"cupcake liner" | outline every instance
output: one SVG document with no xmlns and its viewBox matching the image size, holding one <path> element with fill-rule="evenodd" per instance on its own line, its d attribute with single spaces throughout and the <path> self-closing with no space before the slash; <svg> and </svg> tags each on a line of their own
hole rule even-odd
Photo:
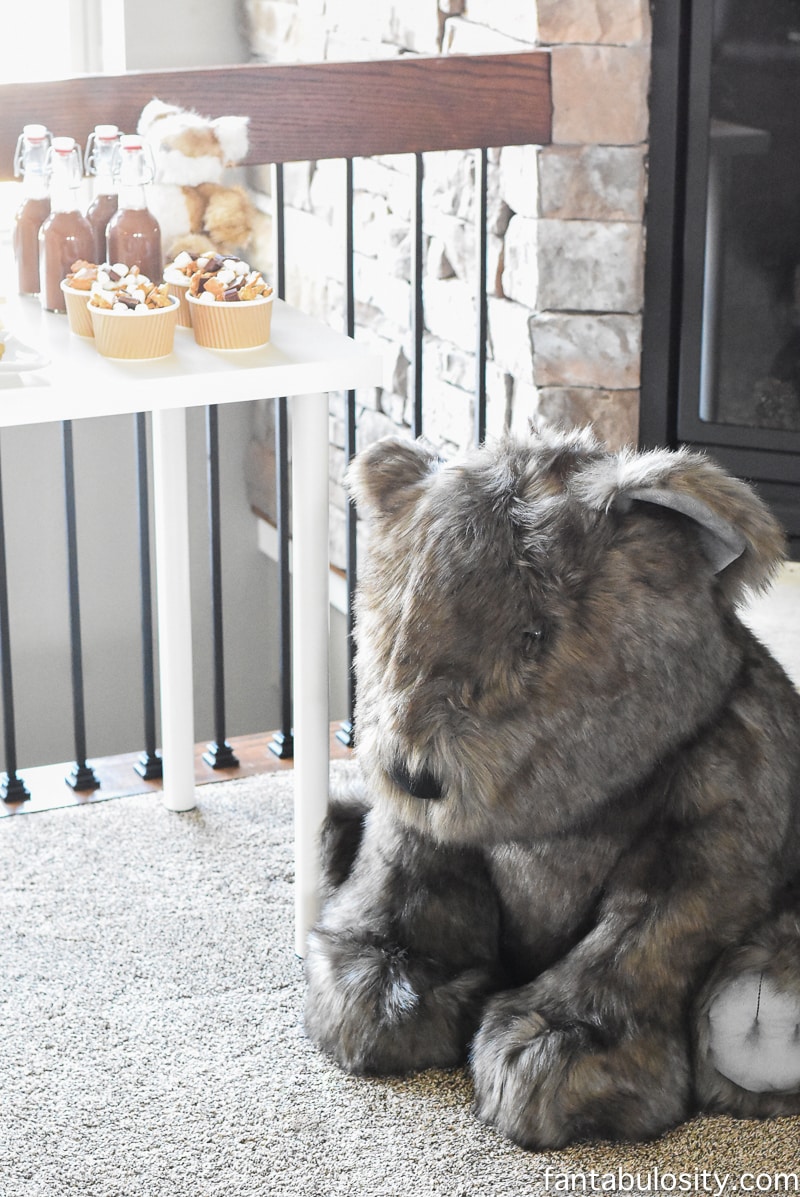
<svg viewBox="0 0 800 1197">
<path fill-rule="evenodd" d="M 188 290 L 190 285 L 188 279 L 181 283 L 165 277 L 169 294 L 178 299 L 180 304 L 178 322 L 179 326 L 187 329 L 192 327 L 191 310 L 187 301 Z"/>
<path fill-rule="evenodd" d="M 228 350 L 254 348 L 268 344 L 270 339 L 272 308 L 272 295 L 242 302 L 221 302 L 208 303 L 189 295 L 188 304 L 191 310 L 192 327 L 197 344 L 209 348 Z"/>
<path fill-rule="evenodd" d="M 71 288 L 62 281 L 61 290 L 65 298 L 67 314 L 71 331 L 80 336 L 93 337 L 94 333 L 91 317 L 88 308 L 88 303 L 91 291 Z"/>
<path fill-rule="evenodd" d="M 179 301 L 172 297 L 169 307 L 151 309 L 145 313 L 121 312 L 89 306 L 97 350 L 104 356 L 117 359 L 132 360 L 152 359 L 167 356 L 172 352 L 179 313 Z"/>
</svg>

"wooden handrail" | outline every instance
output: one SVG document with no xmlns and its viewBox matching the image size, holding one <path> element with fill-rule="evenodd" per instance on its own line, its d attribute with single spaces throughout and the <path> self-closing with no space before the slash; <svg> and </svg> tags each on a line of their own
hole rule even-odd
<svg viewBox="0 0 800 1197">
<path fill-rule="evenodd" d="M 386 61 L 275 65 L 252 64 L 204 69 L 128 73 L 118 76 L 92 75 L 57 81 L 0 85 L 0 179 L 13 178 L 13 155 L 18 135 L 25 123 L 43 123 L 55 134 L 74 136 L 81 146 L 96 123 L 116 123 L 125 133 L 134 131 L 142 108 L 152 97 L 211 116 L 244 115 L 250 116 L 248 164 L 253 164 L 523 144 L 547 144 L 551 137 L 550 57 L 546 51 L 475 56 L 406 56 Z"/>
</svg>

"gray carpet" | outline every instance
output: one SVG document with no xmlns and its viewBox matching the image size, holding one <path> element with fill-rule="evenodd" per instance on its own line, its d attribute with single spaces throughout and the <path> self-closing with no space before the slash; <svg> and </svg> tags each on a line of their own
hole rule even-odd
<svg viewBox="0 0 800 1197">
<path fill-rule="evenodd" d="M 144 796 L 0 821 L 0 982 L 3 1004 L 0 1038 L 0 1188 L 1 1197 L 285 1197 L 437 1195 L 444 1197 L 501 1197 L 633 1187 L 652 1190 L 680 1174 L 713 1169 L 728 1176 L 730 1192 L 742 1173 L 799 1169 L 800 1118 L 764 1124 L 702 1118 L 647 1146 L 616 1148 L 599 1145 L 546 1156 L 527 1155 L 473 1120 L 466 1074 L 434 1072 L 406 1079 L 347 1078 L 310 1046 L 301 1031 L 302 967 L 292 951 L 291 773 L 201 787 L 197 811 L 179 816 L 163 809 L 158 798 Z M 693 1191 L 717 1192 L 711 1182 L 692 1176 Z"/>
</svg>

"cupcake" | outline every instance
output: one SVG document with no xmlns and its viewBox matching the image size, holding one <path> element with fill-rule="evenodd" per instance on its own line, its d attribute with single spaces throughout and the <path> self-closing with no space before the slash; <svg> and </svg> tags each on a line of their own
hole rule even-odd
<svg viewBox="0 0 800 1197">
<path fill-rule="evenodd" d="M 187 299 L 192 315 L 192 326 L 196 342 L 203 347 L 228 350 L 253 348 L 267 344 L 270 338 L 273 292 L 259 272 L 240 260 L 216 255 L 197 258 L 196 268 L 191 277 Z"/>
<path fill-rule="evenodd" d="M 151 359 L 167 356 L 172 352 L 179 311 L 179 301 L 168 293 L 167 283 L 155 284 L 137 270 L 114 266 L 114 272 L 118 277 L 111 287 L 105 287 L 100 276 L 91 289 L 88 305 L 98 351 L 106 357 L 131 360 Z"/>
</svg>

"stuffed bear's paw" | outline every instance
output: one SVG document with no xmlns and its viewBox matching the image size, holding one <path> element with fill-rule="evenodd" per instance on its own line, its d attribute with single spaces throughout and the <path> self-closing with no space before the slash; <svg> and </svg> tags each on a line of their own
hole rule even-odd
<svg viewBox="0 0 800 1197">
<path fill-rule="evenodd" d="M 723 988 L 709 1010 L 711 1053 L 719 1072 L 749 1092 L 800 1093 L 800 994 L 779 991 L 770 977 L 755 972 L 742 974 Z"/>
<path fill-rule="evenodd" d="M 800 957 L 800 917 L 794 908 L 766 921 L 748 942 L 724 953 L 699 994 L 695 1014 L 695 1049 L 696 1089 L 701 1105 L 710 1110 L 751 1118 L 800 1114 L 800 979 L 797 968 Z"/>
<path fill-rule="evenodd" d="M 310 934 L 306 964 L 308 986 L 305 1008 L 305 1029 L 310 1038 L 348 1071 L 356 1073 L 399 1074 L 434 1067 L 452 1067 L 464 1062 L 491 979 L 488 970 L 478 967 L 450 973 L 438 962 L 411 954 L 398 945 L 380 941 L 366 942 L 317 930 Z"/>
<path fill-rule="evenodd" d="M 363 836 L 365 819 L 370 807 L 360 785 L 340 786 L 330 794 L 327 813 L 320 832 L 320 864 L 321 868 L 320 893 L 323 902 L 339 888 L 351 873 Z"/>
<path fill-rule="evenodd" d="M 577 1020 L 553 1023 L 535 1009 L 526 1008 L 513 992 L 491 999 L 471 1049 L 476 1116 L 527 1149 L 561 1148 L 572 1142 L 591 1140 L 639 1140 L 657 1135 L 686 1116 L 688 1109 L 688 1068 L 683 1049 L 662 1033 L 641 1034 L 612 1043 L 601 1027 Z"/>
</svg>

